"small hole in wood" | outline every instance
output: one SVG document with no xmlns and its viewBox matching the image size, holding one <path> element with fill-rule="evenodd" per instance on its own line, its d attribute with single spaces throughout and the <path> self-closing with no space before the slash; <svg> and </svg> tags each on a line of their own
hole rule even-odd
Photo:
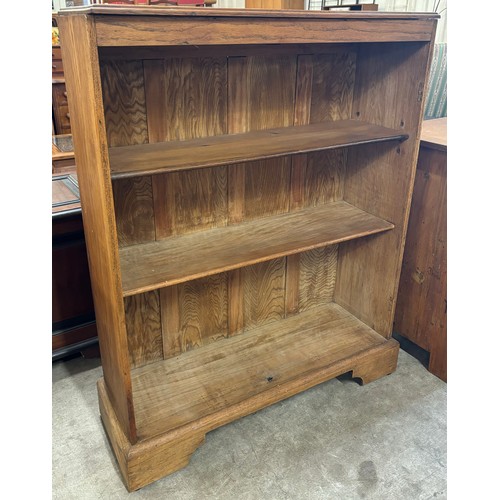
<svg viewBox="0 0 500 500">
<path fill-rule="evenodd" d="M 267 381 L 270 382 L 274 379 L 272 378 L 274 377 L 270 376 L 268 378 L 267 376 Z"/>
</svg>

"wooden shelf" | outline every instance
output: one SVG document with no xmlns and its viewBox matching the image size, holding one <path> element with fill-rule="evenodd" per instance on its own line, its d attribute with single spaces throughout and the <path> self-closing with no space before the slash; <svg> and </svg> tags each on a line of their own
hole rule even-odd
<svg viewBox="0 0 500 500">
<path fill-rule="evenodd" d="M 125 247 L 120 250 L 123 295 L 128 296 L 260 262 L 393 229 L 393 224 L 361 210 L 343 201 L 332 203 L 230 226 L 192 233 L 155 242 Z"/>
<path fill-rule="evenodd" d="M 356 120 L 342 120 L 334 122 L 318 123 L 301 126 L 270 129 L 239 134 L 224 135 L 188 140 L 136 145 L 110 148 L 109 153 L 111 173 L 113 179 L 138 176 L 238 163 L 293 154 L 346 147 L 355 145 L 407 139 L 408 135 L 396 130 Z"/>
<path fill-rule="evenodd" d="M 338 305 L 329 304 L 253 330 L 231 338 L 221 340 L 173 358 L 146 365 L 132 371 L 132 385 L 138 435 L 139 439 L 147 439 L 167 432 L 187 424 L 212 427 L 222 425 L 221 419 L 245 415 L 304 389 L 304 385 L 313 385 L 319 381 L 342 373 L 342 363 L 365 351 L 382 346 L 388 341 Z M 301 379 L 300 388 L 293 382 Z M 270 392 L 268 399 L 263 393 Z"/>
</svg>

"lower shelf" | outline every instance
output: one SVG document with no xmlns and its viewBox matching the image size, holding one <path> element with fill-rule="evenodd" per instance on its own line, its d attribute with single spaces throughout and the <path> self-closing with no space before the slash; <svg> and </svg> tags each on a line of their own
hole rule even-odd
<svg viewBox="0 0 500 500">
<path fill-rule="evenodd" d="M 102 379 L 98 383 L 101 416 L 127 487 L 131 491 L 142 487 L 187 465 L 192 454 L 203 441 L 207 432 L 349 371 L 366 383 L 393 372 L 396 368 L 399 345 L 394 339 L 385 339 L 338 305 L 328 304 L 228 339 L 221 340 L 173 358 L 138 368 L 132 371 L 132 385 L 138 440 L 135 444 L 130 443 L 120 428 Z"/>
<path fill-rule="evenodd" d="M 336 304 L 331 304 L 270 324 L 228 339 L 221 340 L 170 359 L 138 368 L 132 372 L 133 397 L 136 417 L 137 433 L 140 439 L 147 439 L 228 409 L 258 395 L 305 375 L 351 357 L 362 351 L 386 342 L 384 338 Z"/>
</svg>

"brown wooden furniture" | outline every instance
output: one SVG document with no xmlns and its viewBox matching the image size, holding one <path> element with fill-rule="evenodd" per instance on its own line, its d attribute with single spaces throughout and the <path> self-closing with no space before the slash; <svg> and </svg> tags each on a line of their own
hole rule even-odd
<svg viewBox="0 0 500 500">
<path fill-rule="evenodd" d="M 67 97 L 61 47 L 58 45 L 52 45 L 52 113 L 54 133 L 57 135 L 71 134 L 70 118 Z M 57 25 L 58 19 L 58 15 L 52 15 L 53 22 Z"/>
<path fill-rule="evenodd" d="M 395 318 L 394 331 L 409 339 L 417 345 L 430 352 L 429 369 L 433 374 L 446 381 L 447 377 L 447 214 L 447 117 L 423 121 L 420 145 L 420 149 L 414 188 Z"/>
<path fill-rule="evenodd" d="M 95 349 L 98 341 L 84 233 L 76 168 L 73 155 L 73 166 L 67 164 L 57 169 L 58 173 L 52 176 L 52 359 L 56 360 L 74 353 L 88 353 L 90 348 Z M 68 157 L 69 153 L 65 152 L 65 161 L 71 161 Z M 53 154 L 53 164 L 63 160 L 54 158 Z"/>
<path fill-rule="evenodd" d="M 395 370 L 399 345 L 390 337 L 416 161 L 424 91 L 437 17 L 433 14 L 339 13 L 297 11 L 115 7 L 102 6 L 63 12 L 60 21 L 75 146 L 104 377 L 98 384 L 101 415 L 128 489 L 135 490 L 186 465 L 208 431 L 348 371 L 366 383 Z"/>
</svg>

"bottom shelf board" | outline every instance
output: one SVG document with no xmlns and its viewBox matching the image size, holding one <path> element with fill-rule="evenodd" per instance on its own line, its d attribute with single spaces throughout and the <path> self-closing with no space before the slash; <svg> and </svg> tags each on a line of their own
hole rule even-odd
<svg viewBox="0 0 500 500">
<path fill-rule="evenodd" d="M 230 419 L 231 410 L 236 415 L 247 414 L 314 385 L 305 383 L 299 388 L 279 397 L 264 395 L 308 374 L 339 363 L 367 350 L 382 345 L 388 341 L 337 304 L 327 304 L 227 339 L 220 340 L 173 358 L 140 367 L 132 371 L 132 387 L 138 438 L 142 441 L 195 422 L 207 426 L 206 418 L 215 419 L 208 427 L 217 427 Z M 250 402 L 248 409 L 240 406 L 252 398 L 263 396 L 262 400 Z"/>
</svg>

